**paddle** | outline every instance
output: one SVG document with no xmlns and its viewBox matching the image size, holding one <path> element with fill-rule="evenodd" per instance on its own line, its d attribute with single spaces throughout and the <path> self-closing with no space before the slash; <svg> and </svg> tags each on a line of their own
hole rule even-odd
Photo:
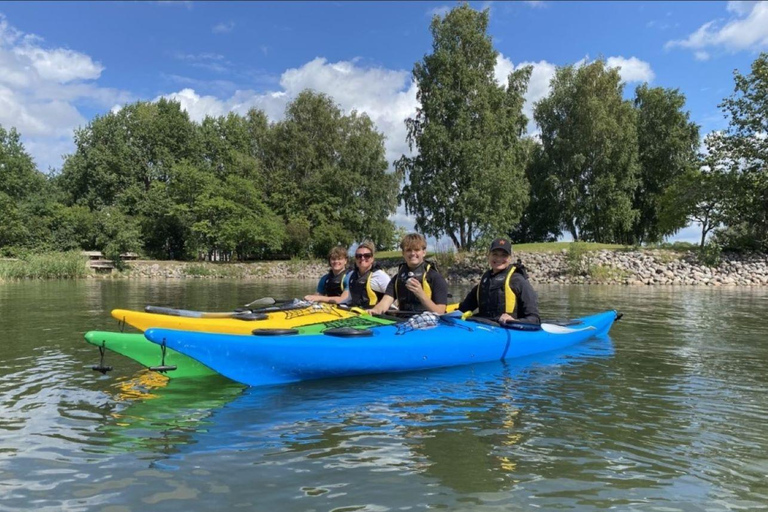
<svg viewBox="0 0 768 512">
<path fill-rule="evenodd" d="M 259 308 L 263 309 L 278 304 L 288 303 L 295 299 L 287 299 L 277 300 L 271 297 L 262 297 L 251 302 L 242 307 L 230 312 L 207 312 L 166 307 L 149 305 L 145 306 L 144 310 L 149 313 L 195 318 L 229 318 L 249 313 Z M 278 311 L 281 307 L 276 307 L 271 311 Z"/>
</svg>

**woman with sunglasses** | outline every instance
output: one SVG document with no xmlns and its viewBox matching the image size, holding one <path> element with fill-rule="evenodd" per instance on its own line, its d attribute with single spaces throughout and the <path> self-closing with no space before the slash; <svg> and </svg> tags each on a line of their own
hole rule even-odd
<svg viewBox="0 0 768 512">
<path fill-rule="evenodd" d="M 375 260 L 375 245 L 369 241 L 365 241 L 358 246 L 355 251 L 355 269 L 350 273 L 348 286 L 339 297 L 316 296 L 315 300 L 319 302 L 342 303 L 355 307 L 371 308 L 383 297 L 390 279 L 389 275 L 383 271 Z"/>
<path fill-rule="evenodd" d="M 318 283 L 316 294 L 305 295 L 304 299 L 310 301 L 320 301 L 326 297 L 340 297 L 348 287 L 348 283 L 350 271 L 347 271 L 347 248 L 340 246 L 336 246 L 329 252 L 328 259 L 330 269 L 328 273 L 321 277 Z"/>
</svg>

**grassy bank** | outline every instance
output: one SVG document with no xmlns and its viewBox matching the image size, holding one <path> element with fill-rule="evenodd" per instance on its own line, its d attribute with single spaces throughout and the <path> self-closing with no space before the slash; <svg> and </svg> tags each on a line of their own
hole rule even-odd
<svg viewBox="0 0 768 512">
<path fill-rule="evenodd" d="M 69 252 L 59 253 L 28 254 L 15 259 L 0 260 L 0 280 L 41 279 L 70 279 L 85 278 L 91 274 L 86 261 L 78 250 Z"/>
</svg>

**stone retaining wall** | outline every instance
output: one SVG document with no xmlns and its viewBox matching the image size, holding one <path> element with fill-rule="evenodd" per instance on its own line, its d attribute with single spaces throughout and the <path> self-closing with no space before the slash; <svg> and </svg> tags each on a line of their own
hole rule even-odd
<svg viewBox="0 0 768 512">
<path fill-rule="evenodd" d="M 624 251 L 597 251 L 586 253 L 576 261 L 564 250 L 560 252 L 538 253 L 514 252 L 513 259 L 520 258 L 527 269 L 531 283 L 640 285 L 761 286 L 768 285 L 768 255 L 760 254 L 739 255 L 723 254 L 720 266 L 711 267 L 698 263 L 693 253 L 685 254 L 662 250 Z M 247 263 L 208 263 L 140 261 L 129 262 L 127 271 L 116 273 L 114 277 L 141 278 L 172 278 L 317 279 L 327 271 L 326 263 L 318 261 L 282 261 Z M 476 282 L 487 264 L 485 253 L 471 253 L 457 256 L 452 266 L 441 266 L 441 270 L 448 280 L 461 283 Z M 380 264 L 392 275 L 400 260 L 380 260 Z"/>
</svg>

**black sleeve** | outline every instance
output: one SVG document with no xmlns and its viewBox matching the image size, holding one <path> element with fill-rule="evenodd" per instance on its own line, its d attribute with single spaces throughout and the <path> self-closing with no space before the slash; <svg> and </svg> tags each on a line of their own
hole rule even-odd
<svg viewBox="0 0 768 512">
<path fill-rule="evenodd" d="M 384 294 L 394 298 L 396 297 L 395 291 L 395 287 L 397 279 L 399 274 L 396 274 L 395 276 L 391 278 Z"/>
<path fill-rule="evenodd" d="M 437 271 L 431 270 L 427 276 L 427 280 L 431 288 L 432 293 L 431 300 L 437 305 L 447 305 L 448 297 L 448 288 L 447 283 L 441 274 Z"/>
<path fill-rule="evenodd" d="M 538 300 L 537 295 L 528 281 L 522 276 L 516 273 L 511 281 L 510 285 L 517 298 L 517 309 L 516 316 L 519 321 L 537 324 L 541 323 L 538 305 Z"/>
<path fill-rule="evenodd" d="M 459 304 L 458 309 L 463 312 L 472 311 L 476 310 L 479 306 L 477 300 L 477 287 L 480 285 L 475 285 L 465 297 L 463 301 Z"/>
</svg>

